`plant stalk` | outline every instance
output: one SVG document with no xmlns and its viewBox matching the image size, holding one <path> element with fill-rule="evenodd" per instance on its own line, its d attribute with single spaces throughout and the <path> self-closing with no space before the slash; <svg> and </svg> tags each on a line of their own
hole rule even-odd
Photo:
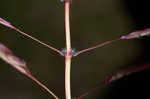
<svg viewBox="0 0 150 99">
<path fill-rule="evenodd" d="M 71 99 L 71 87 L 70 80 L 71 76 L 70 78 L 71 72 L 70 74 L 71 68 L 71 57 L 66 56 L 65 59 L 65 66 L 66 64 L 65 71 L 65 89 L 66 99 Z"/>
<path fill-rule="evenodd" d="M 70 81 L 71 83 L 70 79 L 71 71 L 70 73 L 71 69 L 71 63 L 72 53 L 71 49 L 72 51 L 71 47 L 71 43 L 70 30 L 70 18 L 69 20 L 70 15 L 69 11 L 70 7 L 70 0 L 65 0 L 65 5 L 64 3 L 65 11 L 65 28 L 66 42 L 66 47 L 65 62 L 65 89 L 66 99 L 71 99 L 71 86 Z"/>
</svg>

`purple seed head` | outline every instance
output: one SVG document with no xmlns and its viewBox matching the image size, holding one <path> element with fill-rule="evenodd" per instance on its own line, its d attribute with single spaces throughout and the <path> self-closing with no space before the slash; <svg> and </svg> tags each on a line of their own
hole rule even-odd
<svg viewBox="0 0 150 99">
<path fill-rule="evenodd" d="M 0 17 L 0 24 L 4 25 L 5 26 L 10 28 L 14 28 L 11 24 Z"/>
<path fill-rule="evenodd" d="M 136 31 L 124 36 L 121 36 L 121 39 L 126 39 L 139 38 L 141 37 L 150 35 L 150 29 L 148 28 L 149 29 L 140 30 Z"/>
<path fill-rule="evenodd" d="M 15 68 L 19 71 L 27 75 L 29 74 L 29 71 L 24 61 L 23 61 L 12 53 L 13 52 L 1 43 L 0 44 L 0 58 L 4 60 L 5 62 L 9 64 Z"/>
</svg>

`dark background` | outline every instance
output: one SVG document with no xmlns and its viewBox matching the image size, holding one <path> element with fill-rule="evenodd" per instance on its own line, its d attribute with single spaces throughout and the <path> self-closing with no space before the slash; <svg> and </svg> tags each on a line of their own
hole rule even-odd
<svg viewBox="0 0 150 99">
<path fill-rule="evenodd" d="M 112 89 L 111 89 L 110 93 L 109 98 L 115 98 L 119 99 L 119 98 L 123 99 L 127 99 L 138 98 L 145 99 L 150 97 L 148 91 L 146 91 L 150 88 L 149 84 L 150 82 L 149 78 L 150 70 L 144 70 L 144 71 L 137 73 L 136 73 L 132 75 L 119 80 L 111 85 L 110 85 Z M 137 0 L 124 0 L 125 5 L 135 24 L 135 28 L 138 29 L 142 29 L 149 28 L 150 26 L 150 15 L 148 10 L 150 9 L 149 6 L 149 1 L 147 0 L 141 0 L 143 1 Z M 150 41 L 150 37 L 147 37 L 140 39 L 140 43 L 142 46 L 142 51 L 140 57 L 139 57 L 132 63 L 139 64 L 137 63 L 141 64 L 147 62 L 148 62 L 147 66 L 149 66 L 149 59 L 150 61 L 149 52 L 150 48 L 149 45 Z"/>
<path fill-rule="evenodd" d="M 135 30 L 149 28 L 150 23 L 149 6 L 148 0 L 91 0 L 72 0 L 71 13 L 71 29 L 72 47 L 78 50 L 90 47 L 94 45 L 104 41 L 113 39 L 122 35 L 127 34 Z M 140 64 L 149 63 L 149 42 L 150 40 L 148 36 L 143 38 L 130 40 L 124 40 L 109 45 L 102 48 L 96 49 L 90 52 L 85 53 L 73 58 L 72 63 L 72 96 L 74 97 L 78 96 L 82 93 L 89 89 L 94 87 L 98 84 L 105 79 L 106 76 L 118 71 L 123 68 L 135 66 Z M 58 1 L 60 0 L 1 0 L 0 12 L 0 16 L 16 26 L 23 31 L 59 49 L 65 48 L 64 21 L 63 4 Z M 17 56 L 26 61 L 27 64 L 31 71 L 39 80 L 45 84 L 58 95 L 62 99 L 64 99 L 64 58 L 58 55 L 54 52 L 44 47 L 12 30 L 0 25 L 0 42 L 4 44 L 12 50 Z M 32 81 L 4 62 L 0 59 L 0 99 L 54 99 L 50 96 L 46 92 Z M 98 89 L 87 96 L 83 99 L 101 99 L 124 98 L 133 98 L 140 97 L 149 96 L 147 91 L 149 88 L 149 70 L 145 70 L 145 71 L 138 73 L 132 75 L 119 80 L 107 86 Z"/>
</svg>

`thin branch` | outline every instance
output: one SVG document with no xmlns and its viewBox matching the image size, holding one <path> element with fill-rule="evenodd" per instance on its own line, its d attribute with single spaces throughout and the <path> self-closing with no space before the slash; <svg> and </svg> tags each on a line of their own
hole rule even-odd
<svg viewBox="0 0 150 99">
<path fill-rule="evenodd" d="M 76 56 L 82 53 L 90 51 L 94 49 L 102 47 L 109 44 L 117 41 L 120 40 L 120 37 L 118 38 L 104 42 L 99 44 L 95 46 L 90 47 L 86 49 L 84 49 L 75 53 L 74 56 Z"/>
<path fill-rule="evenodd" d="M 82 53 L 87 52 L 100 47 L 104 46 L 117 41 L 120 40 L 126 39 L 130 39 L 139 38 L 145 36 L 149 36 L 150 34 L 150 28 L 146 28 L 148 29 L 138 30 L 134 32 L 132 32 L 126 35 L 124 35 L 118 38 L 104 42 L 94 46 L 90 47 L 86 49 L 84 49 L 75 53 L 73 56 L 76 56 Z"/>
<path fill-rule="evenodd" d="M 23 32 L 20 30 L 16 28 L 13 29 L 25 36 L 37 42 L 42 45 L 43 45 L 48 48 L 60 54 L 61 56 L 63 53 L 61 51 L 43 42 L 34 37 L 29 35 L 24 32 Z"/>
<path fill-rule="evenodd" d="M 40 86 L 43 88 L 56 99 L 60 99 L 50 90 L 48 89 L 50 88 L 48 88 L 38 80 L 34 77 L 31 75 L 27 75 L 28 77 L 34 81 Z"/>
<path fill-rule="evenodd" d="M 14 30 L 27 37 L 39 43 L 39 44 L 43 45 L 48 48 L 60 54 L 61 55 L 63 55 L 63 53 L 59 50 L 47 44 L 32 36 L 22 31 L 11 24 L 5 20 L 1 18 L 0 17 L 0 22 L 1 24 Z"/>
<path fill-rule="evenodd" d="M 106 79 L 98 85 L 95 87 L 90 89 L 84 93 L 77 97 L 79 98 L 76 99 L 81 99 L 89 94 L 99 88 L 105 85 L 112 83 L 112 82 L 122 78 L 122 77 L 131 75 L 131 74 L 143 71 L 143 70 L 150 69 L 150 63 L 146 63 L 148 64 L 141 65 L 134 67 L 121 70 L 121 71 L 111 75 L 111 76 L 106 77 Z"/>
</svg>

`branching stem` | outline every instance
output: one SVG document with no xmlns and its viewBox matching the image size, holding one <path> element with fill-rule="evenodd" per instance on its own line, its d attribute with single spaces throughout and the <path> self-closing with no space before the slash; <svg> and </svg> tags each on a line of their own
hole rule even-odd
<svg viewBox="0 0 150 99">
<path fill-rule="evenodd" d="M 117 41 L 120 40 L 120 37 L 115 39 L 107 41 L 106 41 L 95 46 L 90 47 L 86 49 L 84 49 L 75 53 L 74 56 L 76 56 L 82 53 L 87 52 L 100 47 L 104 46 Z"/>
<path fill-rule="evenodd" d="M 45 43 L 34 37 L 26 33 L 15 27 L 11 28 L 23 35 L 37 42 L 42 45 L 43 45 L 48 48 L 60 54 L 61 55 L 63 55 L 63 53 L 59 50 Z"/>
</svg>

